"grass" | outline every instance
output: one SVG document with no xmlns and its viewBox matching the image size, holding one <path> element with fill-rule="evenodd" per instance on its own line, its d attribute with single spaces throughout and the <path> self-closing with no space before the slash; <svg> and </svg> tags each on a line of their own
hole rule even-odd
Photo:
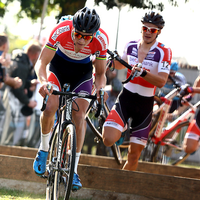
<svg viewBox="0 0 200 200">
<path fill-rule="evenodd" d="M 32 193 L 16 190 L 11 190 L 3 188 L 0 188 L 0 200 L 13 200 L 11 199 L 16 200 L 46 200 L 46 199 L 45 195 L 34 194 Z M 70 200 L 92 200 L 90 199 L 70 198 Z"/>
</svg>

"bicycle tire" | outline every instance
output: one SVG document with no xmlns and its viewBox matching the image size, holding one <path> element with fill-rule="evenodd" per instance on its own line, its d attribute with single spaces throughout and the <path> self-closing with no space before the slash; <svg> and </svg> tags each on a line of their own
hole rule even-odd
<svg viewBox="0 0 200 200">
<path fill-rule="evenodd" d="M 72 185 L 74 173 L 75 162 L 76 156 L 76 130 L 74 125 L 73 124 L 69 124 L 67 127 L 67 133 L 68 137 L 65 137 L 64 142 L 62 153 L 63 162 L 65 162 L 61 164 L 64 165 L 61 167 L 67 167 L 68 175 L 66 179 L 65 197 L 64 200 L 68 200 L 69 199 L 72 188 Z M 70 155 L 68 150 L 68 152 L 67 152 L 63 151 L 66 150 L 66 146 L 67 148 L 69 147 L 68 144 L 70 144 Z"/>
<path fill-rule="evenodd" d="M 97 138 L 95 140 L 98 142 L 102 141 L 102 128 L 105 121 L 110 111 L 105 101 L 104 106 L 103 114 L 99 115 L 99 116 L 97 119 L 95 116 L 97 109 L 97 101 L 95 101 L 91 103 L 93 104 L 91 105 L 90 106 L 90 113 L 86 116 L 86 120 L 88 125 Z M 111 147 L 112 152 L 113 156 L 118 164 L 122 164 L 122 158 L 121 154 L 120 147 L 115 144 L 114 143 Z M 98 120 L 98 122 L 95 126 L 94 124 L 94 121 L 97 120 Z"/>
<path fill-rule="evenodd" d="M 63 197 L 64 200 L 68 200 L 70 196 L 71 192 L 73 178 L 76 153 L 76 138 L 75 129 L 74 125 L 70 124 L 66 128 L 63 135 L 61 150 L 61 161 L 59 164 L 60 171 L 56 170 L 53 170 L 56 168 L 58 140 L 56 130 L 55 128 L 53 132 L 54 135 L 51 144 L 49 158 L 49 164 L 51 169 L 49 169 L 49 173 L 47 183 L 46 195 L 46 199 L 51 200 L 56 200 L 60 197 L 59 196 Z M 67 151 L 66 151 L 69 146 L 71 147 L 70 156 Z M 60 186 L 62 183 L 64 187 L 61 191 Z M 72 131 L 67 131 L 70 130 Z M 64 191 L 63 193 L 61 192 Z"/>
<path fill-rule="evenodd" d="M 161 111 L 157 112 L 155 112 L 159 109 L 163 102 L 162 101 L 159 97 L 155 95 L 154 98 L 153 114 L 152 115 L 151 128 L 149 134 L 151 136 L 155 130 L 159 121 L 161 115 Z"/>
<path fill-rule="evenodd" d="M 147 141 L 147 143 L 142 152 L 140 157 L 142 160 L 143 161 L 148 162 L 152 162 L 152 156 L 154 149 L 156 145 L 155 144 L 151 139 L 150 136 Z"/>
<path fill-rule="evenodd" d="M 56 129 L 57 131 L 57 125 L 53 128 L 52 135 L 50 141 L 49 158 L 49 162 L 47 166 L 47 174 L 48 172 L 47 180 L 46 195 L 46 199 L 49 200 L 53 200 L 54 181 L 55 171 L 52 169 L 55 168 L 56 162 L 55 163 L 56 159 L 56 154 L 57 150 L 56 152 L 57 144 L 57 134 Z"/>
<path fill-rule="evenodd" d="M 186 122 L 183 122 L 174 127 L 174 128 L 169 134 L 164 137 L 162 141 L 165 142 L 169 142 L 169 143 L 174 145 L 173 147 L 169 145 L 166 145 L 164 146 L 159 143 L 156 145 L 153 151 L 151 159 L 152 162 L 156 162 L 164 164 L 175 165 L 181 164 L 184 160 L 184 156 L 181 160 L 180 155 L 184 152 L 182 148 L 182 143 L 189 125 L 190 124 L 189 121 L 184 121 Z M 175 156 L 176 152 L 178 154 Z M 178 162 L 175 161 L 178 160 Z"/>
</svg>

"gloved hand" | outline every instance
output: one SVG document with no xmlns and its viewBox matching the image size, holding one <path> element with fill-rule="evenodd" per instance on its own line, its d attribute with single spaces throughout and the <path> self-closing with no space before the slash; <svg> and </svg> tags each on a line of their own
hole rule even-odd
<svg viewBox="0 0 200 200">
<path fill-rule="evenodd" d="M 182 86 L 181 85 L 181 89 L 179 93 L 181 97 L 182 95 L 182 97 L 189 94 L 189 93 L 193 93 L 193 88 L 188 85 L 190 84 L 186 84 Z"/>
</svg>

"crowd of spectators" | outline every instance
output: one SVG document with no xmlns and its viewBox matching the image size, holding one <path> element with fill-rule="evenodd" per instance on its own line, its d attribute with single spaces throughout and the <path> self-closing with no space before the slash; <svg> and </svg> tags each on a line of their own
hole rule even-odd
<svg viewBox="0 0 200 200">
<path fill-rule="evenodd" d="M 0 93 L 0 145 L 15 145 L 36 147 L 39 143 L 40 137 L 40 133 L 37 129 L 38 122 L 40 113 L 38 113 L 38 105 L 41 100 L 40 96 L 37 95 L 36 90 L 38 83 L 37 78 L 34 71 L 34 66 L 36 62 L 41 51 L 41 46 L 37 40 L 31 40 L 21 49 L 16 49 L 9 53 L 9 40 L 7 35 L 1 32 L 0 37 L 0 76 L 2 77 L 0 81 L 1 88 Z"/>
</svg>

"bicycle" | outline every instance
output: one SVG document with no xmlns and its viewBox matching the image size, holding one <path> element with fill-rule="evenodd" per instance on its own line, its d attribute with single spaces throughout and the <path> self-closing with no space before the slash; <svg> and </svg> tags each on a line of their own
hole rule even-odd
<svg viewBox="0 0 200 200">
<path fill-rule="evenodd" d="M 145 161 L 154 162 L 158 162 L 163 164 L 167 164 L 176 165 L 180 164 L 188 158 L 190 154 L 188 154 L 184 152 L 184 154 L 178 157 L 178 159 L 172 157 L 172 152 L 183 152 L 182 143 L 183 139 L 185 136 L 188 127 L 191 121 L 194 119 L 195 113 L 200 104 L 200 101 L 193 105 L 192 104 L 188 102 L 188 104 L 190 108 L 184 112 L 176 119 L 166 127 L 164 129 L 163 126 L 167 115 L 167 111 L 169 108 L 171 101 L 168 96 L 167 96 L 163 98 L 164 104 L 162 104 L 158 110 L 161 110 L 162 112 L 158 121 L 158 124 L 156 130 L 149 137 L 146 147 L 145 147 L 143 156 L 142 160 Z"/>
<path fill-rule="evenodd" d="M 89 107 L 86 114 L 86 120 L 88 125 L 96 137 L 94 138 L 94 142 L 96 143 L 100 143 L 98 142 L 102 141 L 102 127 L 110 111 L 108 107 L 106 102 L 99 104 L 97 100 L 96 99 L 92 99 L 94 100 L 91 100 Z M 116 161 L 119 165 L 122 164 L 122 158 L 119 146 L 118 146 L 115 144 L 114 143 L 111 147 L 112 153 Z M 103 100 L 103 94 L 101 91 L 100 96 L 102 102 Z M 94 86 L 92 94 L 95 94 L 96 92 Z M 94 124 L 94 120 L 95 122 L 97 119 L 98 124 Z"/>
<path fill-rule="evenodd" d="M 69 84 L 65 84 L 62 91 L 57 91 L 53 90 L 53 95 L 60 95 L 60 102 L 59 109 L 57 113 L 57 119 L 55 124 L 52 130 L 51 137 L 49 143 L 49 161 L 47 165 L 46 174 L 41 177 L 47 178 L 46 197 L 47 200 L 57 200 L 62 195 L 64 200 L 68 200 L 71 192 L 74 172 L 75 159 L 76 153 L 76 135 L 75 126 L 72 121 L 72 109 L 73 111 L 72 104 L 74 102 L 78 108 L 74 111 L 78 111 L 79 107 L 73 99 L 73 97 L 76 97 L 92 99 L 96 99 L 96 96 L 92 95 L 80 94 L 72 92 L 69 92 L 70 86 Z M 43 101 L 43 105 L 42 106 L 41 111 L 45 111 L 47 101 L 49 96 L 46 96 Z M 64 186 L 63 190 L 59 190 L 62 184 Z M 50 83 L 47 88 L 49 89 L 51 88 Z M 64 191 L 64 194 L 61 192 Z"/>
</svg>

